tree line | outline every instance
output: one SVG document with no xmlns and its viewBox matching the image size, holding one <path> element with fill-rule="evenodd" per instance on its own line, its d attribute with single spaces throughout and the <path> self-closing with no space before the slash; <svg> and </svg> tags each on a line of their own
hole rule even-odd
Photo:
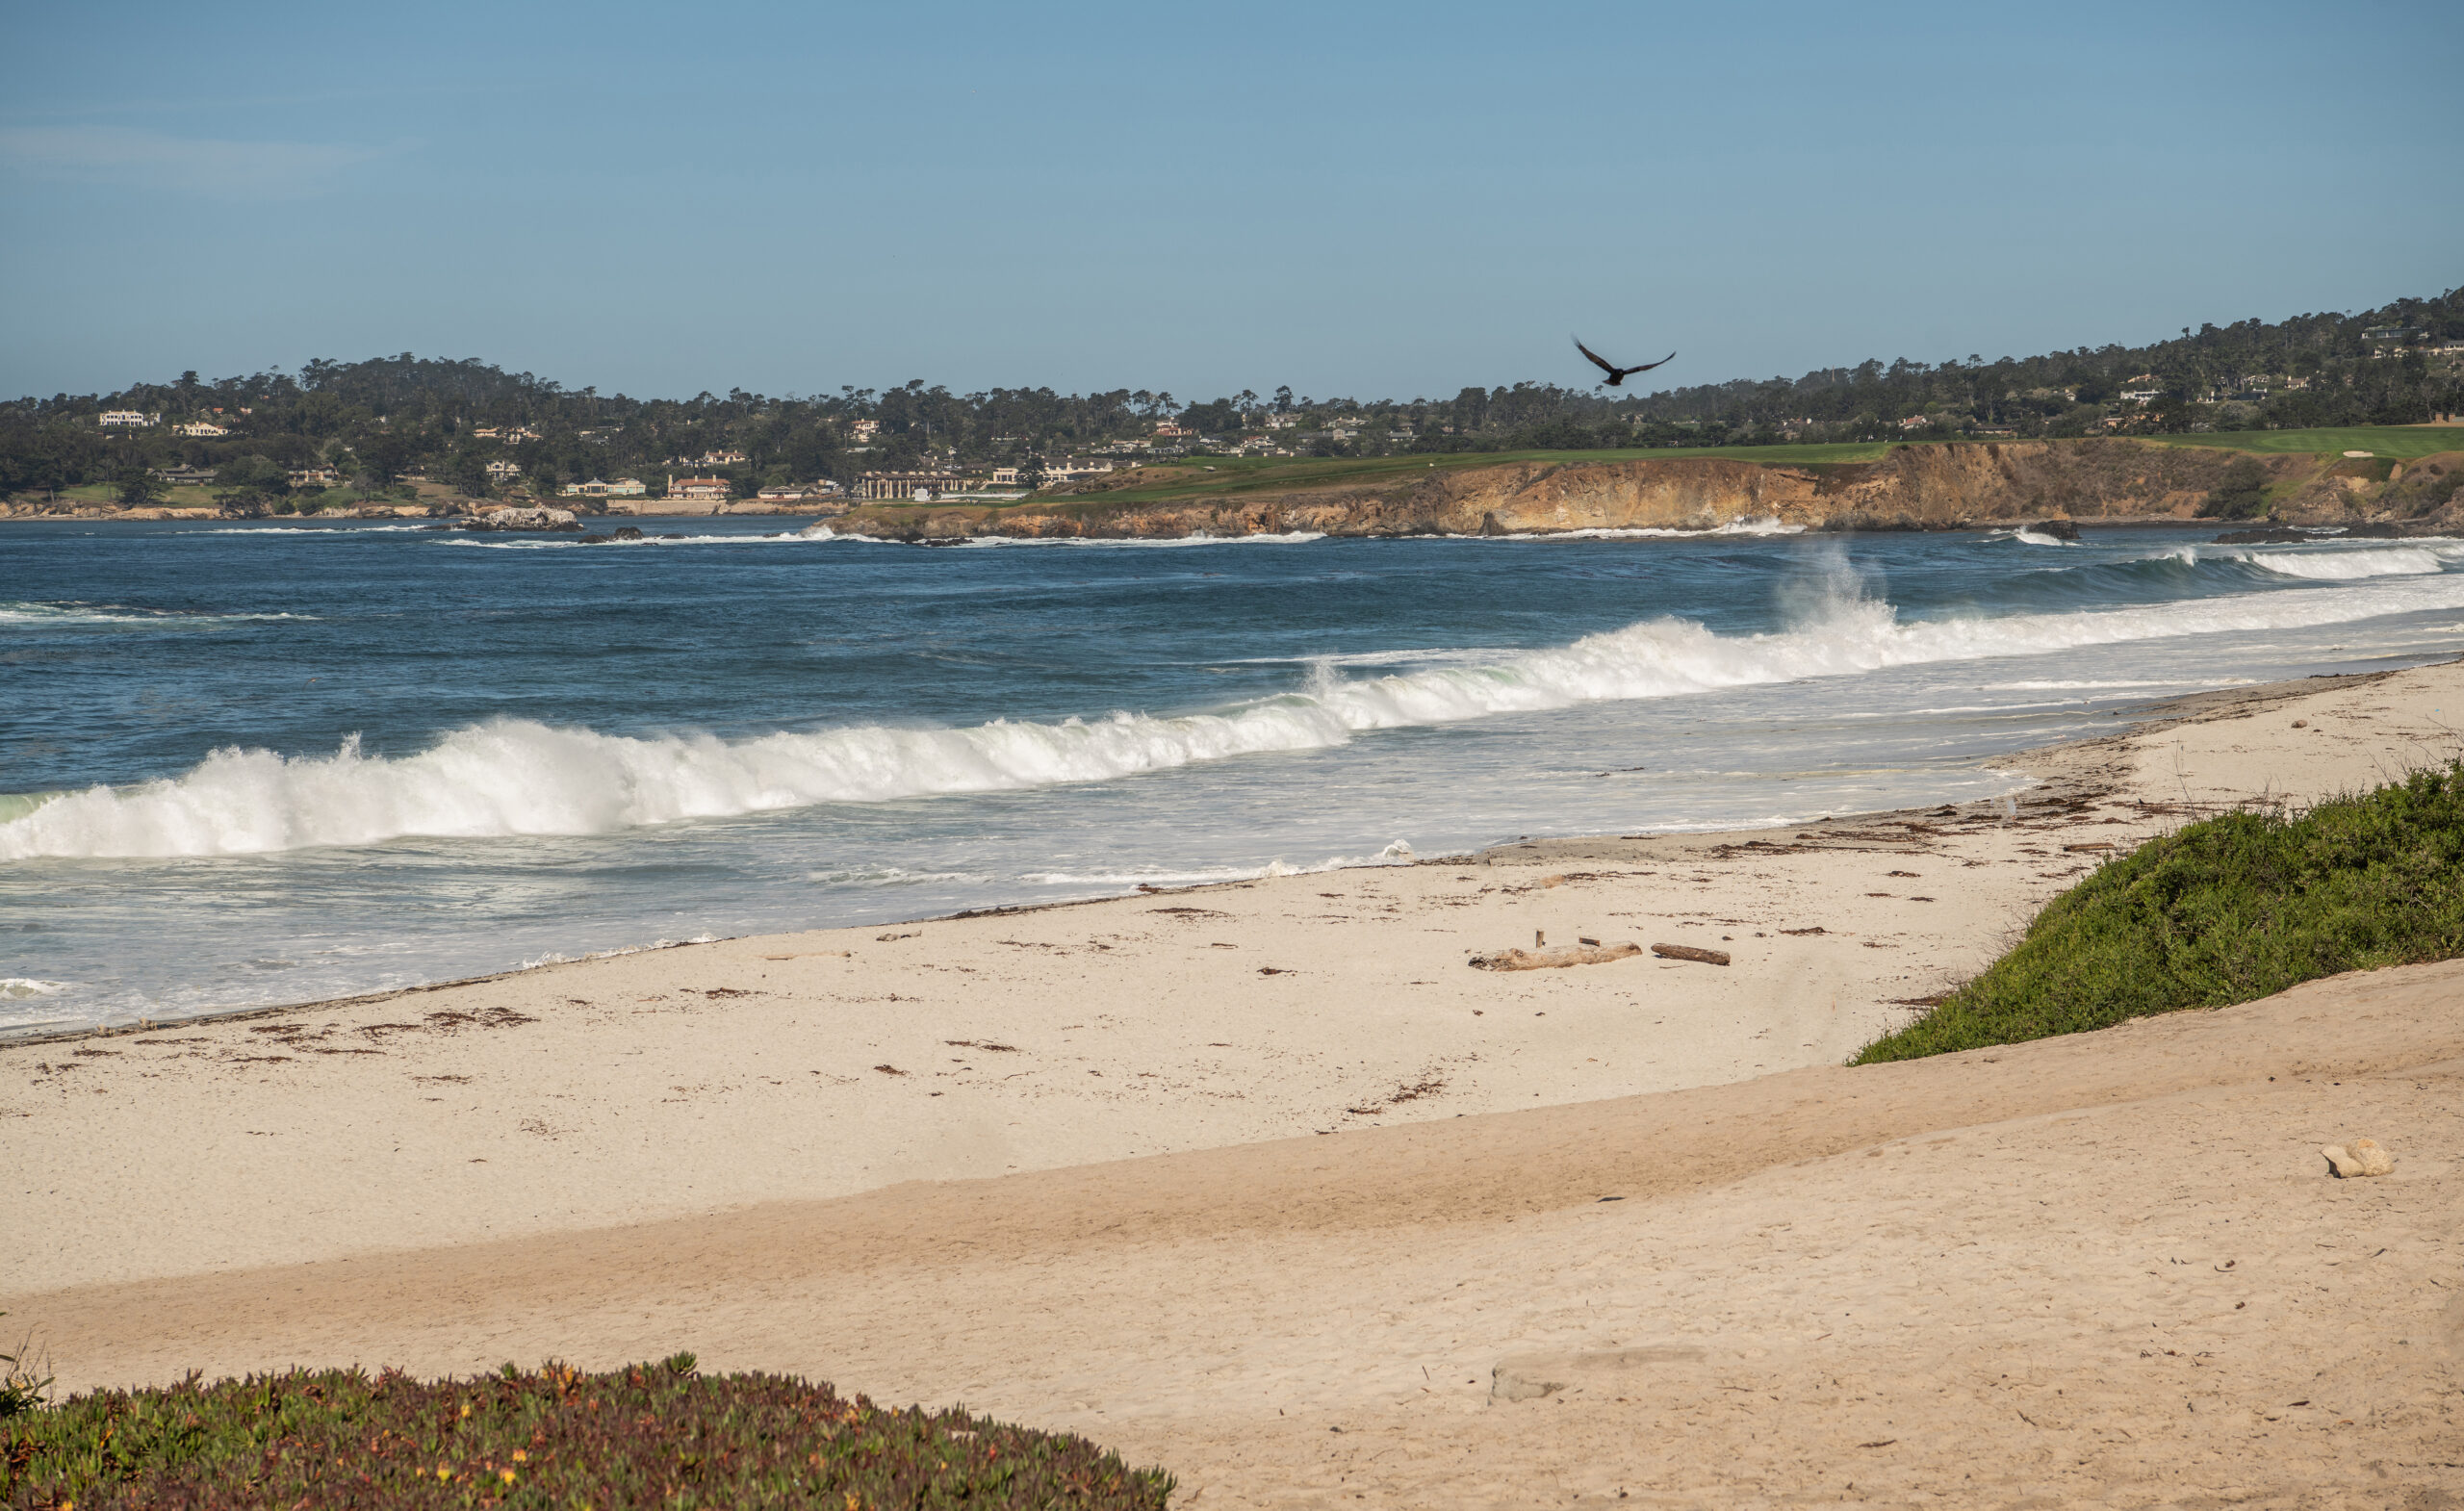
<svg viewBox="0 0 2464 1511">
<path fill-rule="evenodd" d="M 400 355 L 203 380 L 194 372 L 113 393 L 0 402 L 0 493 L 13 496 L 106 482 L 132 504 L 160 496 L 165 472 L 210 476 L 218 498 L 244 508 L 283 498 L 295 474 L 321 468 L 372 494 L 422 477 L 476 498 L 500 491 L 489 465 L 511 463 L 526 489 L 550 496 L 565 483 L 635 475 L 656 494 L 672 472 L 723 475 L 740 497 L 774 484 L 853 480 L 860 473 L 1013 464 L 1032 474 L 1041 458 L 1149 440 L 1166 421 L 1195 434 L 1167 448 L 1219 449 L 1261 434 L 1282 448 L 1314 455 L 1745 445 L 2003 434 L 2028 436 L 2410 423 L 2464 409 L 2464 364 L 2439 347 L 2464 342 L 2464 289 L 2361 312 L 2205 325 L 2145 346 L 2087 347 L 2025 358 L 1898 361 L 1635 394 L 1531 381 L 1408 400 L 1296 397 L 1289 387 L 1187 401 L 1148 389 L 1064 395 L 1046 387 L 957 394 L 920 379 L 882 390 L 845 386 L 833 395 L 771 397 L 740 390 L 681 399 L 603 395 L 480 362 Z M 115 410 L 160 417 L 160 423 L 106 429 L 100 417 Z M 228 434 L 177 434 L 201 423 Z"/>
</svg>

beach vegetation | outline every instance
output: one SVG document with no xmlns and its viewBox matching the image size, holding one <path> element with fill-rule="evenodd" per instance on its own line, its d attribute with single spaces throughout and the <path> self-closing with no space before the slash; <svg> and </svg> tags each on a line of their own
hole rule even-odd
<svg viewBox="0 0 2464 1511">
<path fill-rule="evenodd" d="M 2269 474 L 2265 466 L 2254 458 L 2246 455 L 2235 459 L 2213 489 L 2208 492 L 2203 514 L 2227 521 L 2255 518 L 2266 513 L 2268 508 L 2267 492 Z"/>
<path fill-rule="evenodd" d="M 169 1387 L 83 1394 L 0 1421 L 0 1507 L 361 1508 L 379 1511 L 473 1506 L 732 1508 L 801 1506 L 1162 1511 L 1174 1481 L 1160 1469 L 1135 1470 L 1085 1439 L 1005 1424 L 958 1410 L 886 1409 L 790 1376 L 761 1373 L 704 1375 L 690 1353 L 592 1375 L 559 1364 L 424 1383 L 398 1371 L 295 1370 L 202 1385 L 195 1376 Z"/>
<path fill-rule="evenodd" d="M 2281 808 L 2235 811 L 2194 822 L 2109 862 L 2042 909 L 2015 948 L 1912 1023 L 1866 1045 L 1854 1063 L 1905 1060 L 2102 1028 L 2148 1014 L 2246 1003 L 2330 974 L 2464 956 L 2464 761 L 2297 811 Z"/>
<path fill-rule="evenodd" d="M 48 1376 L 39 1374 L 30 1334 L 13 1353 L 0 1353 L 0 1423 L 34 1410 L 44 1402 L 53 1380 Z"/>
</svg>

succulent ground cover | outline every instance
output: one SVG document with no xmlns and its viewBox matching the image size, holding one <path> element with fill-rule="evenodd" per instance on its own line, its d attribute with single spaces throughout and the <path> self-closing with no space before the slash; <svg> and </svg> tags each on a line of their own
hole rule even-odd
<svg viewBox="0 0 2464 1511">
<path fill-rule="evenodd" d="M 2045 907 L 2016 947 L 1913 1023 L 1866 1046 L 1857 1063 L 1902 1060 L 2099 1028 L 2149 1013 L 2246 1003 L 2330 974 L 2464 956 L 2464 761 L 2298 812 L 2233 812 L 2187 826 L 2109 863 Z"/>
<path fill-rule="evenodd" d="M 130 1392 L 101 1391 L 0 1419 L 0 1506 L 63 1511 L 112 1508 L 1071 1508 L 1082 1511 L 1161 1511 L 1173 1481 L 1160 1470 L 1135 1471 L 1085 1439 L 1007 1425 L 958 1411 L 888 1410 L 789 1376 L 756 1373 L 705 1377 L 682 1353 L 667 1361 L 591 1375 L 557 1364 L 463 1380 L 418 1381 L 398 1372 L 303 1371 Z"/>
</svg>

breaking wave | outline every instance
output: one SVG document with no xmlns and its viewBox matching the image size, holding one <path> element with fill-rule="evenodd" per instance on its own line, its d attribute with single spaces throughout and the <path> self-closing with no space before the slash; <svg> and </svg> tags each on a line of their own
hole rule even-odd
<svg viewBox="0 0 2464 1511">
<path fill-rule="evenodd" d="M 285 612 L 226 614 L 206 612 L 149 609 L 131 605 L 29 602 L 0 602 L 0 625 L 19 625 L 42 627 L 101 624 L 140 624 L 176 627 L 230 623 L 309 620 L 318 617 Z"/>
<path fill-rule="evenodd" d="M 1795 629 L 1724 637 L 1692 621 L 1660 617 L 1555 647 L 1349 677 L 1322 662 L 1291 692 L 1210 711 L 1166 716 L 1128 712 L 1051 723 L 1000 720 L 969 728 L 857 727 L 778 732 L 732 741 L 706 734 L 619 735 L 514 719 L 460 728 L 411 756 L 367 756 L 354 737 L 324 757 L 226 747 L 176 779 L 56 794 L 0 824 L 0 859 L 219 856 L 380 843 L 398 838 L 575 835 L 807 807 L 1096 782 L 1247 756 L 1329 749 L 1371 731 L 1872 672 L 1899 666 L 2026 656 L 2090 646 L 2331 625 L 2405 612 L 2464 609 L 2464 574 L 2243 595 L 2134 607 L 1904 622 L 1886 602 L 1835 596 L 1812 606 Z"/>
<path fill-rule="evenodd" d="M 2338 549 L 2276 552 L 2235 551 L 2229 557 L 2278 575 L 2313 580 L 2347 581 L 2392 576 L 2415 576 L 2443 573 L 2458 553 L 2455 549 L 2383 548 L 2379 549 Z"/>
<path fill-rule="evenodd" d="M 1496 541 L 1556 542 L 1589 539 L 1682 539 L 1742 536 L 1762 537 L 1786 536 L 1805 533 L 1808 526 L 1784 523 L 1774 516 L 1738 519 L 1717 526 L 1701 528 L 1592 526 L 1554 531 L 1536 531 L 1490 536 L 1466 535 L 1453 538 Z"/>
</svg>

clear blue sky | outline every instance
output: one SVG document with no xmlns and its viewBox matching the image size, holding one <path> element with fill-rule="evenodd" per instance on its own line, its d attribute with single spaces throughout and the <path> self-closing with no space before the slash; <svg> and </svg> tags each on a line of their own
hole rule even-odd
<svg viewBox="0 0 2464 1511">
<path fill-rule="evenodd" d="M 1629 363 L 1681 353 L 1654 378 L 1680 385 L 1906 355 L 1927 361 L 2157 338 L 2185 324 L 2367 306 L 2464 282 L 2464 7 L 2456 4 L 1939 6 L 1560 4 L 1164 5 L 43 5 L 0 0 L 0 394 L 44 394 L 403 351 L 482 359 L 608 393 L 814 392 L 905 382 L 1168 390 L 1186 400 L 1249 389 L 1406 397 L 1524 378 L 1583 382 L 1567 332 Z"/>
</svg>

